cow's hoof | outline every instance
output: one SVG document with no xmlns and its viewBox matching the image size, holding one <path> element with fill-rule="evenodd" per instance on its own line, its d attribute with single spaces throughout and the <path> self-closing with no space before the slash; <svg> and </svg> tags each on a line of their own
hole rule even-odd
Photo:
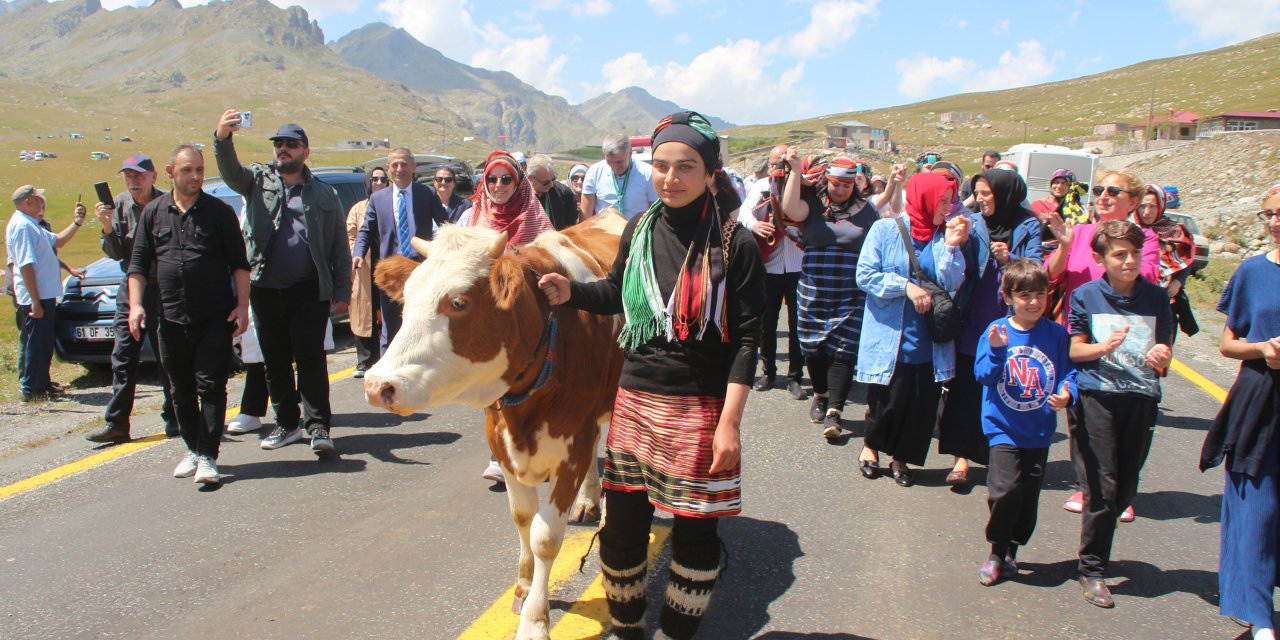
<svg viewBox="0 0 1280 640">
<path fill-rule="evenodd" d="M 573 507 L 570 516 L 572 521 L 578 523 L 595 523 L 600 521 L 601 515 L 601 511 L 598 504 L 586 503 L 576 503 Z"/>
<path fill-rule="evenodd" d="M 512 604 L 512 612 L 516 614 L 520 614 L 524 603 L 524 598 L 520 596 L 514 596 Z"/>
</svg>

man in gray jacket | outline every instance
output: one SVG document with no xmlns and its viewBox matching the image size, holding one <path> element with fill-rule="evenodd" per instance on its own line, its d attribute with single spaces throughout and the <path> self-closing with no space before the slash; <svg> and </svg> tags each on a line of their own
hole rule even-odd
<svg viewBox="0 0 1280 640">
<path fill-rule="evenodd" d="M 336 312 L 345 311 L 351 295 L 351 255 L 346 236 L 345 216 L 334 188 L 314 178 L 305 163 L 310 153 L 309 140 L 304 130 L 296 124 L 285 124 L 272 136 L 275 158 L 270 164 L 240 165 L 231 137 L 240 127 L 240 111 L 227 109 L 220 118 L 214 133 L 215 158 L 224 182 L 245 198 L 243 232 L 251 273 L 250 304 L 265 362 L 268 386 L 278 426 L 260 445 L 265 449 L 278 449 L 309 435 L 312 449 L 319 455 L 335 449 L 330 434 L 332 416 L 324 341 L 332 301 Z"/>
</svg>

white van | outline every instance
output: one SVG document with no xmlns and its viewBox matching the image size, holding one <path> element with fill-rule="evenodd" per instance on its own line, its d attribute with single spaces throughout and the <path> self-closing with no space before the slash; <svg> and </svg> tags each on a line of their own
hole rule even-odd
<svg viewBox="0 0 1280 640">
<path fill-rule="evenodd" d="M 1039 144 L 1017 144 L 1002 154 L 1002 160 L 1013 163 L 1026 182 L 1028 189 L 1027 202 L 1033 202 L 1049 195 L 1049 184 L 1053 173 L 1060 168 L 1070 169 L 1076 176 L 1077 181 L 1090 185 L 1095 171 L 1099 165 L 1098 156 L 1060 146 Z"/>
</svg>

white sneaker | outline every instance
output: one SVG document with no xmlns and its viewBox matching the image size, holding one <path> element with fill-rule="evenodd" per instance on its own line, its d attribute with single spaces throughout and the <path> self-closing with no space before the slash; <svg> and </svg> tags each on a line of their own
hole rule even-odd
<svg viewBox="0 0 1280 640">
<path fill-rule="evenodd" d="M 189 451 L 185 453 L 183 458 L 174 469 L 173 474 L 174 478 L 185 478 L 190 477 L 195 474 L 198 466 L 197 459 L 197 454 Z"/>
<path fill-rule="evenodd" d="M 491 460 L 485 470 L 482 474 L 482 478 L 497 483 L 505 483 L 505 476 L 503 470 L 495 460 Z"/>
<path fill-rule="evenodd" d="M 215 462 L 211 457 L 202 455 L 196 455 L 197 469 L 195 472 L 194 482 L 209 485 L 220 484 L 220 478 L 218 469 Z"/>
<path fill-rule="evenodd" d="M 277 425 L 268 437 L 263 440 L 260 445 L 262 449 L 271 450 L 277 449 L 302 439 L 306 434 L 302 427 L 297 427 L 287 430 L 282 427 Z"/>
<path fill-rule="evenodd" d="M 253 416 L 241 413 L 230 420 L 226 423 L 226 432 L 229 434 L 243 434 L 259 430 L 263 427 L 260 417 Z"/>
</svg>

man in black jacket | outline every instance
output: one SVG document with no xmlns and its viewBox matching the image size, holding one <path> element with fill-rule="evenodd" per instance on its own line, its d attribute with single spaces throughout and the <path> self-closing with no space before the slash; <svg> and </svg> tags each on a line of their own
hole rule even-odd
<svg viewBox="0 0 1280 640">
<path fill-rule="evenodd" d="M 556 230 L 562 230 L 577 223 L 579 215 L 577 199 L 571 188 L 565 184 L 558 182 L 554 162 L 548 155 L 537 154 L 529 159 L 527 175 L 535 194 Z"/>
<path fill-rule="evenodd" d="M 104 413 L 105 426 L 86 435 L 86 440 L 98 443 L 126 442 L 132 438 L 130 421 L 134 403 L 138 369 L 143 343 L 133 337 L 128 328 L 130 304 L 128 271 L 138 222 L 144 207 L 164 193 L 155 188 L 156 172 L 152 159 L 142 154 L 133 154 L 125 159 L 119 173 L 123 174 L 126 191 L 115 198 L 113 204 L 97 203 L 94 210 L 102 226 L 101 247 L 106 256 L 120 262 L 123 276 L 117 291 L 114 321 L 114 342 L 111 358 L 113 381 L 113 393 Z M 163 396 L 162 416 L 166 436 L 175 437 L 180 434 L 174 417 L 168 382 L 162 367 L 160 373 Z M 148 317 L 158 318 L 158 299 L 153 277 L 149 279 L 143 299 Z M 146 336 L 159 365 L 158 323 L 153 322 L 146 329 Z"/>
</svg>

